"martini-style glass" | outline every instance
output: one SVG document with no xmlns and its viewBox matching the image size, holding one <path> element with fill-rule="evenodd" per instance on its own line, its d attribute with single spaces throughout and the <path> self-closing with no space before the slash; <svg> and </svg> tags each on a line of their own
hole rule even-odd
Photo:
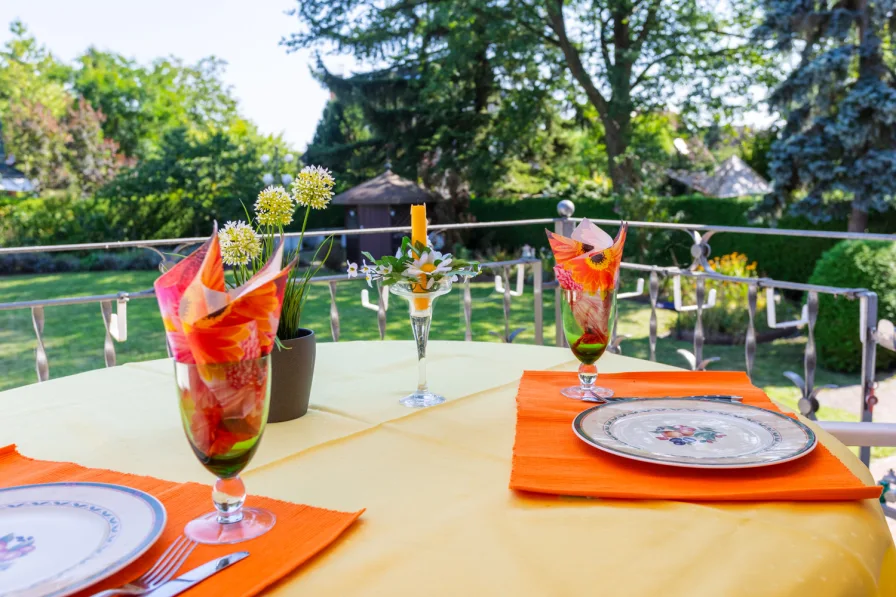
<svg viewBox="0 0 896 597">
<path fill-rule="evenodd" d="M 604 353 L 610 341 L 610 323 L 613 319 L 616 308 L 616 289 L 592 294 L 579 290 L 563 290 L 562 312 L 563 326 L 566 339 L 573 353 L 581 363 L 578 370 L 579 385 L 567 387 L 560 391 L 564 396 L 589 402 L 603 403 L 614 394 L 613 390 L 595 385 L 598 375 L 596 362 Z"/>
<path fill-rule="evenodd" d="M 445 398 L 432 392 L 428 388 L 426 370 L 426 350 L 432 318 L 433 307 L 436 298 L 450 292 L 452 284 L 450 280 L 442 280 L 438 282 L 433 282 L 431 288 L 422 292 L 418 290 L 421 285 L 409 283 L 396 283 L 390 286 L 390 292 L 406 299 L 409 303 L 410 319 L 417 350 L 418 366 L 418 376 L 417 389 L 399 402 L 405 406 L 413 408 L 418 408 L 436 405 L 444 402 Z"/>
<path fill-rule="evenodd" d="M 243 507 L 246 497 L 245 487 L 239 475 L 252 458 L 259 445 L 268 416 L 270 397 L 270 355 L 257 359 L 217 364 L 190 364 L 175 362 L 175 372 L 182 423 L 191 448 L 203 466 L 218 478 L 211 492 L 215 510 L 188 523 L 184 529 L 187 537 L 201 544 L 231 544 L 258 537 L 273 528 L 276 516 L 267 510 Z"/>
</svg>

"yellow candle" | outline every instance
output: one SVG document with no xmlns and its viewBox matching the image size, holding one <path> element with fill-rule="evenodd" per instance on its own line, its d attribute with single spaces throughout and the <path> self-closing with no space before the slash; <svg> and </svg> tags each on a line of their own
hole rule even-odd
<svg viewBox="0 0 896 597">
<path fill-rule="evenodd" d="M 411 205 L 411 224 L 412 228 L 411 239 L 412 243 L 420 243 L 426 246 L 427 233 L 426 204 L 420 205 Z"/>
<path fill-rule="evenodd" d="M 420 243 L 425 246 L 427 242 L 427 229 L 426 208 L 425 204 L 411 206 L 411 225 L 412 229 L 411 238 L 412 244 Z M 424 298 L 414 300 L 416 310 L 424 310 L 428 308 L 430 299 Z M 423 287 L 418 285 L 414 290 L 423 291 Z M 425 276 L 420 276 L 421 283 L 425 283 Z"/>
</svg>

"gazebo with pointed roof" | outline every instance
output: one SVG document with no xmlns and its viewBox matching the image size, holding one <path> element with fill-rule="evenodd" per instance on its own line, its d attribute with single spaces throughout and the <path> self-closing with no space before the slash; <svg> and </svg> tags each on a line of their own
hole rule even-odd
<svg viewBox="0 0 896 597">
<path fill-rule="evenodd" d="M 375 177 L 334 197 L 333 204 L 346 206 L 345 227 L 353 229 L 362 228 L 379 228 L 410 225 L 410 205 L 439 201 L 439 196 L 396 174 L 387 166 L 386 171 Z M 347 237 L 346 243 L 347 255 L 350 260 L 357 260 L 363 250 L 377 258 L 383 255 L 394 253 L 400 241 L 401 234 L 382 233 Z"/>
</svg>

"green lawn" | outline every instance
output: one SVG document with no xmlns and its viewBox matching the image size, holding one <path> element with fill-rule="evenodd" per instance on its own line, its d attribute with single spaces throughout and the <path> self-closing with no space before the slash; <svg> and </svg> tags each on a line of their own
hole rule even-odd
<svg viewBox="0 0 896 597">
<path fill-rule="evenodd" d="M 51 377 L 58 377 L 104 366 L 103 353 L 104 332 L 99 304 L 46 308 L 45 344 L 49 360 Z M 142 290 L 150 287 L 158 273 L 146 272 L 106 272 L 0 277 L 0 302 Z M 0 311 L 0 390 L 35 382 L 34 355 L 35 340 L 29 310 Z M 802 371 L 804 338 L 793 338 L 758 346 L 753 382 L 765 389 L 771 397 L 795 408 L 798 392 L 781 373 L 785 370 Z M 165 357 L 164 336 L 155 301 L 151 299 L 133 300 L 128 307 L 128 341 L 116 345 L 119 363 Z M 362 283 L 349 282 L 338 285 L 337 302 L 341 320 L 341 340 L 378 339 L 376 312 L 361 307 L 360 290 L 367 287 Z M 502 298 L 489 283 L 475 283 L 473 287 L 473 318 L 474 340 L 498 342 L 499 338 L 489 332 L 503 332 Z M 643 303 L 623 302 L 620 309 L 619 333 L 633 336 L 622 344 L 623 354 L 642 358 L 648 357 L 647 324 L 650 311 Z M 461 293 L 454 292 L 440 299 L 436 307 L 431 338 L 461 340 L 465 337 Z M 317 331 L 320 341 L 330 341 L 329 320 L 329 293 L 326 285 L 314 285 L 306 305 L 304 324 Z M 532 296 L 530 291 L 512 300 L 510 328 L 527 327 L 515 342 L 533 343 Z M 707 346 L 705 356 L 721 356 L 722 360 L 709 366 L 714 369 L 744 370 L 744 350 L 742 346 Z M 387 339 L 411 339 L 405 305 L 393 296 L 387 327 Z M 658 343 L 658 361 L 686 367 L 684 359 L 675 352 L 679 348 L 692 348 L 690 343 L 661 338 Z M 553 344 L 555 336 L 553 321 L 553 293 L 545 294 L 545 343 Z M 849 385 L 858 383 L 858 376 L 846 376 L 819 370 L 815 383 Z M 675 322 L 676 314 L 669 311 L 659 311 L 660 334 L 665 334 Z M 822 408 L 820 419 L 857 420 L 855 416 L 842 411 Z"/>
</svg>

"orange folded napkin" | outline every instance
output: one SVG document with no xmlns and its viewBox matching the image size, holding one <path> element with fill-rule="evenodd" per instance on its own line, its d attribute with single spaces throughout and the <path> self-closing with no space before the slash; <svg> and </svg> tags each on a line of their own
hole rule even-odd
<svg viewBox="0 0 896 597">
<path fill-rule="evenodd" d="M 560 396 L 560 389 L 575 382 L 575 373 L 539 371 L 525 371 L 517 395 L 517 422 L 510 485 L 515 490 L 561 495 L 627 499 L 649 499 L 683 501 L 830 501 L 878 498 L 882 487 L 863 483 L 821 443 L 809 454 L 797 460 L 766 467 L 738 470 L 688 469 L 641 462 L 603 452 L 582 442 L 572 431 L 572 420 L 589 405 Z M 780 412 L 763 392 L 751 384 L 746 374 L 737 372 L 645 372 L 618 374 L 601 374 L 599 384 L 613 389 L 617 396 L 659 397 L 714 394 L 742 395 L 744 403 Z"/>
<path fill-rule="evenodd" d="M 224 363 L 258 359 L 270 353 L 274 346 L 286 286 L 290 270 L 295 264 L 295 260 L 282 269 L 283 242 L 273 253 L 270 259 L 253 277 L 237 288 L 228 289 L 225 282 L 225 274 L 216 226 L 212 235 L 203 245 L 158 278 L 154 283 L 154 289 L 161 313 L 171 354 L 179 362 L 193 364 Z"/>
<path fill-rule="evenodd" d="M 334 542 L 364 511 L 349 513 L 328 510 L 261 497 L 251 496 L 250 505 L 268 509 L 276 514 L 277 520 L 272 530 L 258 538 L 240 544 L 217 546 L 199 544 L 187 560 L 178 575 L 217 557 L 243 550 L 251 552 L 246 559 L 216 574 L 184 593 L 189 596 L 236 597 L 257 595 L 292 572 Z M 123 485 L 144 491 L 159 499 L 165 507 L 168 517 L 166 527 L 158 542 L 135 562 L 109 578 L 77 594 L 85 597 L 101 590 L 118 587 L 136 578 L 151 567 L 173 541 L 182 533 L 187 522 L 212 509 L 210 486 L 193 483 L 177 483 L 100 469 L 92 469 L 69 463 L 34 460 L 23 456 L 12 446 L 0 447 L 0 487 L 57 482 L 97 482 Z"/>
</svg>

